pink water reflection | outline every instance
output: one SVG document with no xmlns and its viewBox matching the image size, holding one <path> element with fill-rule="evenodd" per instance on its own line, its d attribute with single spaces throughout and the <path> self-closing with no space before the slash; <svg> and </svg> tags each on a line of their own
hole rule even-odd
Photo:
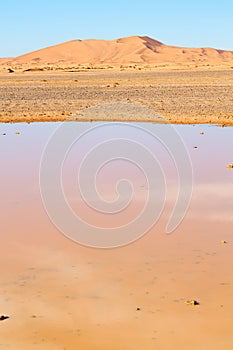
<svg viewBox="0 0 233 350">
<path fill-rule="evenodd" d="M 6 133 L 6 137 L 1 135 L 0 142 L 1 172 L 0 176 L 1 206 L 2 226 L 7 234 L 2 232 L 1 239 L 7 239 L 8 235 L 12 235 L 15 231 L 10 227 L 17 221 L 18 228 L 24 228 L 18 230 L 18 237 L 23 234 L 36 232 L 39 225 L 45 225 L 42 235 L 49 235 L 51 224 L 43 210 L 40 194 L 39 183 L 39 170 L 42 153 L 48 139 L 57 126 L 56 123 L 37 123 L 33 124 L 0 124 L 0 134 Z M 201 125 L 203 126 L 175 126 L 185 142 L 191 157 L 194 173 L 194 190 L 191 205 L 185 221 L 191 220 L 196 227 L 208 228 L 209 222 L 215 222 L 219 225 L 232 222 L 233 196 L 233 173 L 232 169 L 226 169 L 226 165 L 233 162 L 232 154 L 233 140 L 232 135 L 233 129 Z M 117 160 L 100 170 L 98 177 L 98 193 L 103 199 L 111 201 L 117 198 L 115 185 L 120 178 L 130 178 L 134 186 L 133 200 L 118 219 L 120 224 L 124 224 L 128 217 L 139 213 L 147 194 L 147 185 L 145 177 L 141 171 L 127 162 Z M 80 162 L 78 150 L 74 148 L 64 165 L 63 178 L 64 191 L 71 207 L 87 219 L 105 221 L 106 227 L 111 226 L 111 221 L 115 219 L 110 215 L 98 214 L 83 202 L 78 189 L 77 176 L 77 163 Z M 177 177 L 174 166 L 167 155 L 164 155 L 164 166 L 167 184 L 167 196 L 166 209 L 162 219 L 166 221 L 166 216 L 169 212 L 168 208 L 174 202 L 177 190 Z M 164 152 L 161 148 L 153 149 L 152 152 Z M 15 135 L 16 131 L 20 131 L 20 135 Z M 199 135 L 202 130 L 205 135 Z M 195 150 L 193 146 L 199 147 Z M 133 207 L 132 203 L 137 203 Z"/>
<path fill-rule="evenodd" d="M 40 161 L 46 142 L 58 124 L 0 124 L 0 157 L 1 161 L 0 184 L 1 199 L 0 204 L 1 221 L 0 240 L 0 290 L 1 312 L 10 316 L 9 322 L 1 325 L 1 345 L 7 349 L 32 349 L 36 343 L 39 349 L 77 348 L 126 349 L 155 349 L 174 349 L 185 350 L 189 348 L 224 349 L 230 350 L 232 346 L 232 285 L 232 250 L 233 170 L 226 169 L 226 165 L 233 162 L 233 129 L 204 126 L 175 126 L 184 140 L 191 157 L 194 173 L 194 189 L 190 208 L 182 223 L 172 235 L 164 235 L 165 227 L 176 197 L 177 189 L 177 176 L 174 166 L 166 154 L 162 153 L 167 182 L 167 198 L 164 211 L 157 225 L 138 241 L 122 248 L 106 250 L 87 248 L 73 242 L 60 233 L 50 221 L 44 209 L 40 195 L 39 178 Z M 64 191 L 73 210 L 95 223 L 108 226 L 124 223 L 129 217 L 139 213 L 147 192 L 146 180 L 140 170 L 122 161 L 114 162 L 100 171 L 98 177 L 98 188 L 100 195 L 107 200 L 116 199 L 115 183 L 123 176 L 131 179 L 135 190 L 132 204 L 116 218 L 111 215 L 97 214 L 82 202 L 77 184 L 77 165 L 80 160 L 78 150 L 74 148 L 64 165 L 63 178 Z M 194 297 L 200 301 L 200 307 L 196 309 L 187 308 L 183 301 Z M 153 152 L 164 152 L 159 148 L 154 148 Z M 223 239 L 227 241 L 226 245 L 220 244 Z"/>
</svg>

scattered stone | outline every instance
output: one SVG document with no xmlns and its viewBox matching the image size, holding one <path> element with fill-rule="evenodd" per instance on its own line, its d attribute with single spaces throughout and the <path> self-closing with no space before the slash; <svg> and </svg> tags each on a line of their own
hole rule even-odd
<svg viewBox="0 0 233 350">
<path fill-rule="evenodd" d="M 6 133 L 3 133 L 2 136 L 6 136 Z"/>
<path fill-rule="evenodd" d="M 42 68 L 30 68 L 23 71 L 24 72 L 31 72 L 44 71 L 44 69 Z"/>
<path fill-rule="evenodd" d="M 233 168 L 233 164 L 229 164 L 225 167 L 231 169 Z"/>
<path fill-rule="evenodd" d="M 14 133 L 17 135 L 19 135 L 21 133 L 17 131 L 17 132 Z"/>
<path fill-rule="evenodd" d="M 9 316 L 1 315 L 0 317 L 0 321 L 3 321 L 9 318 Z"/>
<path fill-rule="evenodd" d="M 15 71 L 13 69 L 9 68 L 8 69 L 8 73 L 14 73 Z"/>
<path fill-rule="evenodd" d="M 194 300 L 189 300 L 184 302 L 186 303 L 184 304 L 194 306 L 200 305 L 200 303 L 198 301 Z"/>
<path fill-rule="evenodd" d="M 197 146 L 193 146 L 193 149 L 197 149 L 198 147 Z"/>
<path fill-rule="evenodd" d="M 204 135 L 204 132 L 200 132 L 200 135 Z"/>
<path fill-rule="evenodd" d="M 221 240 L 221 244 L 227 244 L 227 241 L 223 240 Z"/>
<path fill-rule="evenodd" d="M 140 311 L 142 309 L 139 307 L 137 307 L 136 311 Z"/>
</svg>

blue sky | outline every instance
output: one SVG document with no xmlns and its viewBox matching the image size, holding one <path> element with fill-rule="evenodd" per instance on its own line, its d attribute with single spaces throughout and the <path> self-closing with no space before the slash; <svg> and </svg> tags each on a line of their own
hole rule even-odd
<svg viewBox="0 0 233 350">
<path fill-rule="evenodd" d="M 0 57 L 14 56 L 51 45 L 70 40 L 92 38 L 113 39 L 133 35 L 148 35 L 167 44 L 191 47 L 213 47 L 223 49 L 233 49 L 233 1 L 229 0 L 184 1 L 180 0 L 174 1 L 164 0 L 160 1 L 152 0 L 129 1 L 125 0 L 112 1 L 108 0 L 93 1 L 87 0 L 80 1 L 70 0 L 63 1 L 45 0 L 12 0 L 8 2 L 1 0 L 0 7 Z"/>
</svg>

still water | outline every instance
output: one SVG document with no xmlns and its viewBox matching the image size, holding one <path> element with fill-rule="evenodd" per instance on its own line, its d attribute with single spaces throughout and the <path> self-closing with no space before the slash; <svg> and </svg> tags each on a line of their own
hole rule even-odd
<svg viewBox="0 0 233 350">
<path fill-rule="evenodd" d="M 101 126 L 95 130 L 95 123 L 73 124 L 69 122 L 69 129 L 65 130 L 60 123 L 35 123 L 33 124 L 0 124 L 1 190 L 1 212 L 5 220 L 17 216 L 20 223 L 25 224 L 25 215 L 35 207 L 43 207 L 40 190 L 50 192 L 51 196 L 58 200 L 56 196 L 59 187 L 70 209 L 92 225 L 108 228 L 116 225 L 120 226 L 125 225 L 139 215 L 143 209 L 150 193 L 155 199 L 153 205 L 157 220 L 170 203 L 172 209 L 175 205 L 180 187 L 188 188 L 182 195 L 187 197 L 184 207 L 188 207 L 190 196 L 192 196 L 186 219 L 197 218 L 196 227 L 200 221 L 229 224 L 232 222 L 233 186 L 233 170 L 225 168 L 233 162 L 232 150 L 233 146 L 233 129 L 205 125 L 189 126 L 146 125 L 147 130 L 137 131 L 144 124 L 129 124 L 125 128 L 123 124 L 96 124 Z M 81 138 L 67 138 L 66 135 L 72 130 L 87 134 Z M 45 168 L 42 175 L 49 180 L 40 186 L 40 174 L 43 163 Z M 58 129 L 63 136 L 54 140 L 54 132 Z M 157 140 L 163 132 L 165 136 L 165 144 Z M 183 145 L 177 145 L 177 140 L 167 140 L 170 138 L 178 138 Z M 167 127 L 175 130 L 166 134 Z M 60 183 L 56 184 L 56 173 Z M 150 127 L 154 134 L 149 134 Z M 40 215 L 36 218 L 40 223 Z M 146 159 L 146 153 L 151 156 Z M 47 143 L 53 144 L 48 148 Z"/>
<path fill-rule="evenodd" d="M 70 132 L 60 123 L 0 124 L 0 157 L 1 161 L 0 182 L 1 199 L 0 204 L 1 221 L 0 240 L 1 252 L 0 263 L 0 313 L 8 314 L 11 318 L 0 325 L 1 338 L 0 347 L 12 349 L 30 349 L 34 346 L 39 349 L 75 349 L 79 346 L 92 349 L 146 348 L 151 349 L 183 349 L 192 348 L 230 349 L 232 344 L 231 316 L 233 312 L 232 294 L 233 290 L 232 270 L 233 170 L 225 167 L 233 162 L 233 129 L 206 125 L 189 126 L 185 125 L 120 124 L 116 123 L 107 124 L 83 123 L 69 124 Z M 184 300 L 192 298 L 198 299 L 200 306 L 193 311 L 184 305 Z M 170 225 L 171 232 L 166 234 L 169 221 L 175 209 L 174 220 Z M 79 136 L 85 131 L 85 135 L 80 138 L 75 137 L 78 129 Z M 112 248 L 102 250 L 97 247 Z"/>
</svg>

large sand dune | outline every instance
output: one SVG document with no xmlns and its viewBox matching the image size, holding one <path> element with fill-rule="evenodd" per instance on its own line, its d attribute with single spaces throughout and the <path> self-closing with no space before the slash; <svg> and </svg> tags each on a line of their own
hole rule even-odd
<svg viewBox="0 0 233 350">
<path fill-rule="evenodd" d="M 72 64 L 86 64 L 90 65 L 111 64 L 115 65 L 126 64 L 146 64 L 169 63 L 202 63 L 219 64 L 227 62 L 233 63 L 233 51 L 218 50 L 211 48 L 187 48 L 171 46 L 166 45 L 158 41 L 145 36 L 134 36 L 113 40 L 74 40 L 63 43 L 32 52 L 12 59 L 4 59 L 0 64 L 17 65 L 29 65 L 36 66 L 51 65 L 66 66 Z"/>
</svg>

